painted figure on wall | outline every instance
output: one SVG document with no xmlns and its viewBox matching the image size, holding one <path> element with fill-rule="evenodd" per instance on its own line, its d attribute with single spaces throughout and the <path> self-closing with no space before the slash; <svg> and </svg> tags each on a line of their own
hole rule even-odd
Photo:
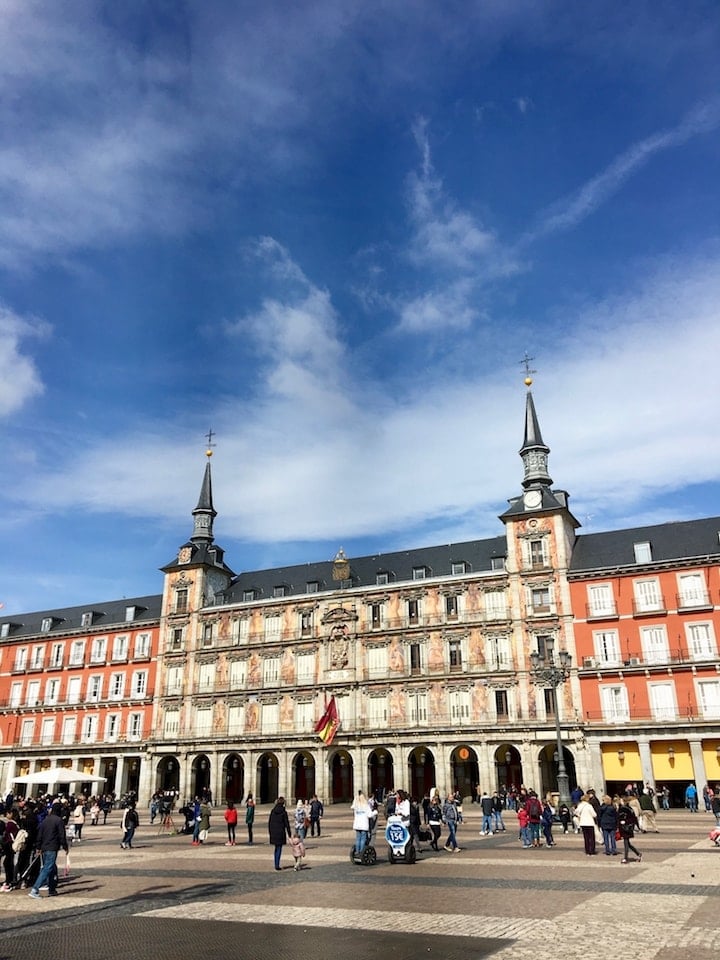
<svg viewBox="0 0 720 960">
<path fill-rule="evenodd" d="M 294 702 L 292 697 L 288 695 L 284 695 L 281 701 L 280 708 L 280 723 L 282 728 L 292 728 L 294 720 Z"/>
<path fill-rule="evenodd" d="M 396 722 L 403 722 L 406 717 L 406 712 L 405 695 L 403 691 L 396 688 L 390 692 L 389 699 L 389 718 L 391 723 Z"/>
<path fill-rule="evenodd" d="M 294 656 L 290 648 L 286 648 L 281 663 L 280 674 L 282 682 L 286 684 L 290 684 L 294 683 L 295 677 L 295 663 Z"/>
<path fill-rule="evenodd" d="M 253 701 L 248 704 L 246 710 L 245 727 L 246 733 L 254 732 L 257 730 L 259 721 L 259 706 L 257 702 Z"/>
<path fill-rule="evenodd" d="M 253 653 L 250 657 L 248 663 L 247 683 L 250 685 L 258 685 L 261 680 L 261 663 L 259 655 L 257 653 Z"/>
<path fill-rule="evenodd" d="M 398 638 L 394 637 L 390 644 L 388 656 L 389 669 L 393 672 L 405 672 L 405 660 L 403 648 Z"/>
<path fill-rule="evenodd" d="M 431 637 L 428 649 L 428 665 L 429 669 L 435 671 L 444 669 L 444 661 L 442 639 L 438 634 Z"/>
</svg>

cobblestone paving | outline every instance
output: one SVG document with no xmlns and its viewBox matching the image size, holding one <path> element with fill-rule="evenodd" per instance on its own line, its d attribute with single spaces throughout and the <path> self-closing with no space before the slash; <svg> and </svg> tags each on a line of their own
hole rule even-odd
<svg viewBox="0 0 720 960">
<path fill-rule="evenodd" d="M 685 960 L 691 951 L 720 948 L 720 931 L 716 921 L 719 851 L 706 839 L 713 818 L 674 810 L 659 817 L 661 833 L 637 838 L 643 862 L 621 865 L 619 857 L 585 857 L 579 836 L 559 836 L 555 849 L 520 850 L 514 830 L 481 839 L 473 810 L 460 832 L 461 854 L 426 853 L 413 865 L 386 863 L 384 841 L 378 841 L 379 862 L 373 867 L 354 866 L 348 856 L 352 836 L 347 810 L 329 810 L 322 840 L 308 840 L 307 867 L 295 873 L 287 848 L 282 872 L 274 872 L 269 845 L 224 847 L 222 831 L 216 827 L 205 847 L 193 848 L 185 836 L 158 836 L 152 827 L 140 828 L 133 851 L 119 851 L 117 824 L 85 829 L 87 840 L 71 850 L 71 870 L 56 899 L 30 900 L 22 890 L 0 895 L 1 960 L 71 957 L 75 960 L 102 960 L 123 950 L 129 958 L 144 958 L 182 960 L 204 954 L 217 958 L 299 957 L 309 952 L 303 942 L 311 943 L 313 959 L 358 960 L 384 952 L 395 959 L 441 953 L 444 960 L 492 957 L 496 960 L 597 960 L 629 949 L 642 951 L 643 960 Z"/>
</svg>

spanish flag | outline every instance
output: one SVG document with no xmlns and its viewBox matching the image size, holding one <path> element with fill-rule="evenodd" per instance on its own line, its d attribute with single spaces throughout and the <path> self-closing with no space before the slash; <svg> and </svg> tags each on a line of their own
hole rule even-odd
<svg viewBox="0 0 720 960">
<path fill-rule="evenodd" d="M 316 725 L 315 731 L 326 746 L 331 745 L 336 733 L 340 726 L 340 722 L 335 698 L 334 695 L 326 706 L 324 713 Z"/>
</svg>

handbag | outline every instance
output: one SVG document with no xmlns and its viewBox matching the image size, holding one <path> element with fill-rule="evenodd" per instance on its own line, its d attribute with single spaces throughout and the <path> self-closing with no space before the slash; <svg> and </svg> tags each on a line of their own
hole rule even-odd
<svg viewBox="0 0 720 960">
<path fill-rule="evenodd" d="M 618 841 L 622 839 L 622 835 L 619 829 L 616 829 L 615 833 L 615 837 L 616 841 Z"/>
<path fill-rule="evenodd" d="M 208 834 L 208 830 L 206 829 L 201 829 L 199 833 L 199 838 L 200 842 L 204 842 L 207 838 Z"/>
</svg>

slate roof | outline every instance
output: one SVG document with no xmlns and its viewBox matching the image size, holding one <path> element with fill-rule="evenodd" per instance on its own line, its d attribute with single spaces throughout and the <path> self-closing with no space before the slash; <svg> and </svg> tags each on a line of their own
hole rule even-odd
<svg viewBox="0 0 720 960">
<path fill-rule="evenodd" d="M 113 627 L 118 628 L 126 627 L 129 629 L 160 618 L 162 602 L 162 595 L 118 599 L 97 603 L 88 603 L 78 606 L 0 616 L 0 624 L 10 623 L 9 639 L 26 636 L 42 635 L 43 637 L 82 631 L 100 633 Z M 82 626 L 82 614 L 93 611 L 93 621 L 91 626 Z M 136 607 L 135 620 L 125 621 L 127 607 Z M 49 631 L 41 631 L 42 621 L 50 617 L 54 623 Z"/>
<path fill-rule="evenodd" d="M 584 534 L 577 539 L 573 552 L 570 568 L 570 574 L 602 568 L 636 567 L 634 544 L 645 542 L 651 543 L 652 564 L 710 557 L 720 560 L 720 516 L 690 521 L 680 521 L 599 533 Z"/>
<path fill-rule="evenodd" d="M 491 572 L 493 558 L 504 558 L 506 554 L 506 537 L 502 535 L 493 538 L 359 557 L 349 557 L 352 587 L 375 586 L 377 573 L 388 573 L 390 584 L 406 581 L 421 583 L 413 580 L 413 569 L 422 566 L 427 567 L 426 578 L 451 576 L 452 564 L 464 561 L 467 565 L 467 572 Z M 242 573 L 236 577 L 227 591 L 223 594 L 221 603 L 242 602 L 245 591 L 255 590 L 257 598 L 273 598 L 274 587 L 285 586 L 285 596 L 307 594 L 307 583 L 318 582 L 318 591 L 337 589 L 340 584 L 332 579 L 333 560 Z"/>
</svg>

